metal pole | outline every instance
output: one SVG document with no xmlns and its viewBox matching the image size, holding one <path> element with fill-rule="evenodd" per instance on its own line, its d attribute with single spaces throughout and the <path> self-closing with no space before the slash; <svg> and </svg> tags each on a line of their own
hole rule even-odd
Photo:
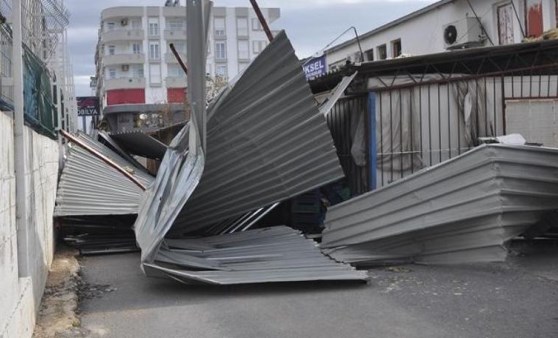
<svg viewBox="0 0 558 338">
<path fill-rule="evenodd" d="M 14 92 L 14 154 L 15 176 L 16 210 L 17 241 L 18 259 L 18 269 L 20 277 L 25 277 L 30 275 L 30 256 L 29 252 L 30 242 L 30 231 L 27 218 L 27 189 L 25 179 L 25 156 L 27 152 L 25 148 L 24 127 L 23 65 L 22 12 L 21 0 L 12 0 L 12 19 L 13 41 L 13 52 L 12 57 Z"/>
<path fill-rule="evenodd" d="M 364 54 L 361 45 L 359 36 L 355 27 L 353 26 L 349 27 L 352 28 L 355 34 L 355 37 L 357 42 L 361 57 L 361 60 L 359 61 L 363 62 L 365 61 L 364 58 Z"/>
<path fill-rule="evenodd" d="M 250 0 L 250 2 L 257 16 L 260 23 L 266 34 L 269 41 L 270 43 L 273 39 L 273 36 L 269 27 L 259 7 L 256 0 Z"/>
<path fill-rule="evenodd" d="M 206 146 L 206 113 L 205 108 L 206 104 L 205 99 L 205 70 L 207 45 L 206 43 L 205 20 L 204 9 L 209 9 L 210 7 L 205 6 L 207 0 L 187 0 L 187 30 L 189 33 L 189 37 L 187 41 L 187 58 L 189 66 L 188 84 L 187 91 L 193 113 L 191 119 L 194 128 L 190 128 L 190 145 L 189 150 L 193 155 L 197 150 L 198 141 L 201 143 L 201 147 L 205 152 Z"/>
</svg>

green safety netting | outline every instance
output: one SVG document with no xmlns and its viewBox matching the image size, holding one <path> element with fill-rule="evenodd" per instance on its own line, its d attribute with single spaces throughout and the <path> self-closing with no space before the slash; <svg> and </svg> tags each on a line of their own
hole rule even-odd
<svg viewBox="0 0 558 338">
<path fill-rule="evenodd" d="M 23 64 L 24 72 L 23 76 L 24 88 L 24 112 L 26 122 L 36 130 L 52 138 L 56 138 L 57 111 L 54 102 L 50 76 L 49 72 L 45 65 L 37 56 L 32 53 L 30 49 L 24 46 L 23 59 Z"/>
</svg>

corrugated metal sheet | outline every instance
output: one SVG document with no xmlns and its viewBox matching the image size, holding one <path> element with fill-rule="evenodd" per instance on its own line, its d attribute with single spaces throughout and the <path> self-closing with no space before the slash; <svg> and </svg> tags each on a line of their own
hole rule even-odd
<svg viewBox="0 0 558 338">
<path fill-rule="evenodd" d="M 367 271 L 358 271 L 350 266 L 337 262 L 322 254 L 314 241 L 305 238 L 297 231 L 287 227 L 281 226 L 237 233 L 197 239 L 171 240 L 166 241 L 167 246 L 158 253 L 155 264 L 145 264 L 144 269 L 149 276 L 157 276 L 162 274 L 186 283 L 206 283 L 220 285 L 254 283 L 321 280 L 368 280 Z M 164 263 L 165 267 L 157 264 Z"/>
<path fill-rule="evenodd" d="M 351 76 L 345 76 L 334 89 L 329 97 L 325 101 L 321 103 L 320 108 L 320 112 L 326 116 L 330 113 L 336 103 L 341 97 L 350 84 L 351 84 L 358 72 L 354 72 Z"/>
<path fill-rule="evenodd" d="M 137 214 L 139 203 L 143 190 L 117 170 L 75 143 L 69 142 L 67 148 L 67 159 L 59 183 L 54 216 L 63 216 L 106 215 L 127 214 Z M 98 142 L 91 139 L 87 135 L 79 134 L 78 139 L 110 159 L 129 172 L 147 187 L 153 179 L 150 175 L 134 167 L 125 160 Z"/>
<path fill-rule="evenodd" d="M 127 150 L 132 154 L 148 158 L 157 159 L 162 159 L 167 149 L 166 145 L 154 138 L 142 132 L 137 131 L 135 132 L 124 132 L 111 134 L 111 136 L 121 146 Z"/>
<path fill-rule="evenodd" d="M 314 101 L 299 62 L 285 33 L 281 32 L 275 38 L 236 81 L 208 108 L 207 143 L 207 162 L 201 148 L 194 152 L 188 152 L 188 139 L 199 132 L 189 133 L 186 127 L 174 140 L 165 156 L 155 183 L 146 195 L 135 225 L 137 239 L 142 249 L 142 262 L 151 263 L 164 237 L 170 229 L 174 236 L 209 227 L 218 222 L 280 201 L 335 180 L 343 176 L 328 128 Z"/>
<path fill-rule="evenodd" d="M 137 241 L 142 251 L 142 262 L 152 262 L 166 234 L 173 224 L 183 206 L 199 183 L 205 164 L 205 156 L 198 141 L 196 151 L 189 152 L 189 129 L 191 125 L 187 124 L 176 136 L 171 143 L 164 157 L 154 182 L 144 194 L 140 206 L 140 211 L 134 226 Z"/>
<path fill-rule="evenodd" d="M 505 242 L 522 233 L 541 218 L 545 213 L 555 210 L 558 205 L 558 149 L 521 146 L 484 145 L 453 159 L 417 173 L 378 190 L 358 197 L 328 209 L 322 245 L 332 257 L 345 262 L 360 264 L 402 259 L 425 263 L 450 263 L 504 260 L 507 253 Z"/>
<path fill-rule="evenodd" d="M 330 133 L 323 115 L 319 112 L 293 49 L 284 32 L 281 32 L 253 62 L 214 108 L 208 110 L 207 163 L 200 184 L 182 211 L 171 231 L 176 234 L 198 230 L 225 219 L 283 200 L 341 178 L 343 174 Z"/>
</svg>

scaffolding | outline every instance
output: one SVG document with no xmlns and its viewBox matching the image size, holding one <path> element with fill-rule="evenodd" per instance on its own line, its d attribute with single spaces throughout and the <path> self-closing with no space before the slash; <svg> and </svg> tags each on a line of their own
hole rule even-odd
<svg viewBox="0 0 558 338">
<path fill-rule="evenodd" d="M 40 131 L 54 137 L 56 129 L 62 128 L 74 131 L 77 110 L 74 92 L 73 76 L 67 48 L 67 36 L 66 30 L 69 23 L 69 13 L 64 4 L 64 0 L 20 0 L 22 11 L 22 39 L 24 47 L 24 81 L 27 86 L 24 90 L 25 98 L 25 111 L 26 121 Z M 9 111 L 13 104 L 12 35 L 12 4 L 14 0 L 0 0 L 0 83 L 1 87 L 0 96 L 0 109 Z"/>
</svg>

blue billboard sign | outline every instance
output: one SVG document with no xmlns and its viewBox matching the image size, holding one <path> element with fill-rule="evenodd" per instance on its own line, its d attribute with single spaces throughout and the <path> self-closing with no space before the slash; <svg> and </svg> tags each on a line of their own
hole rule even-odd
<svg viewBox="0 0 558 338">
<path fill-rule="evenodd" d="M 304 71 L 306 75 L 307 80 L 311 80 L 324 75 L 327 73 L 326 55 L 322 55 L 321 57 L 312 58 L 306 62 L 303 66 Z"/>
</svg>

